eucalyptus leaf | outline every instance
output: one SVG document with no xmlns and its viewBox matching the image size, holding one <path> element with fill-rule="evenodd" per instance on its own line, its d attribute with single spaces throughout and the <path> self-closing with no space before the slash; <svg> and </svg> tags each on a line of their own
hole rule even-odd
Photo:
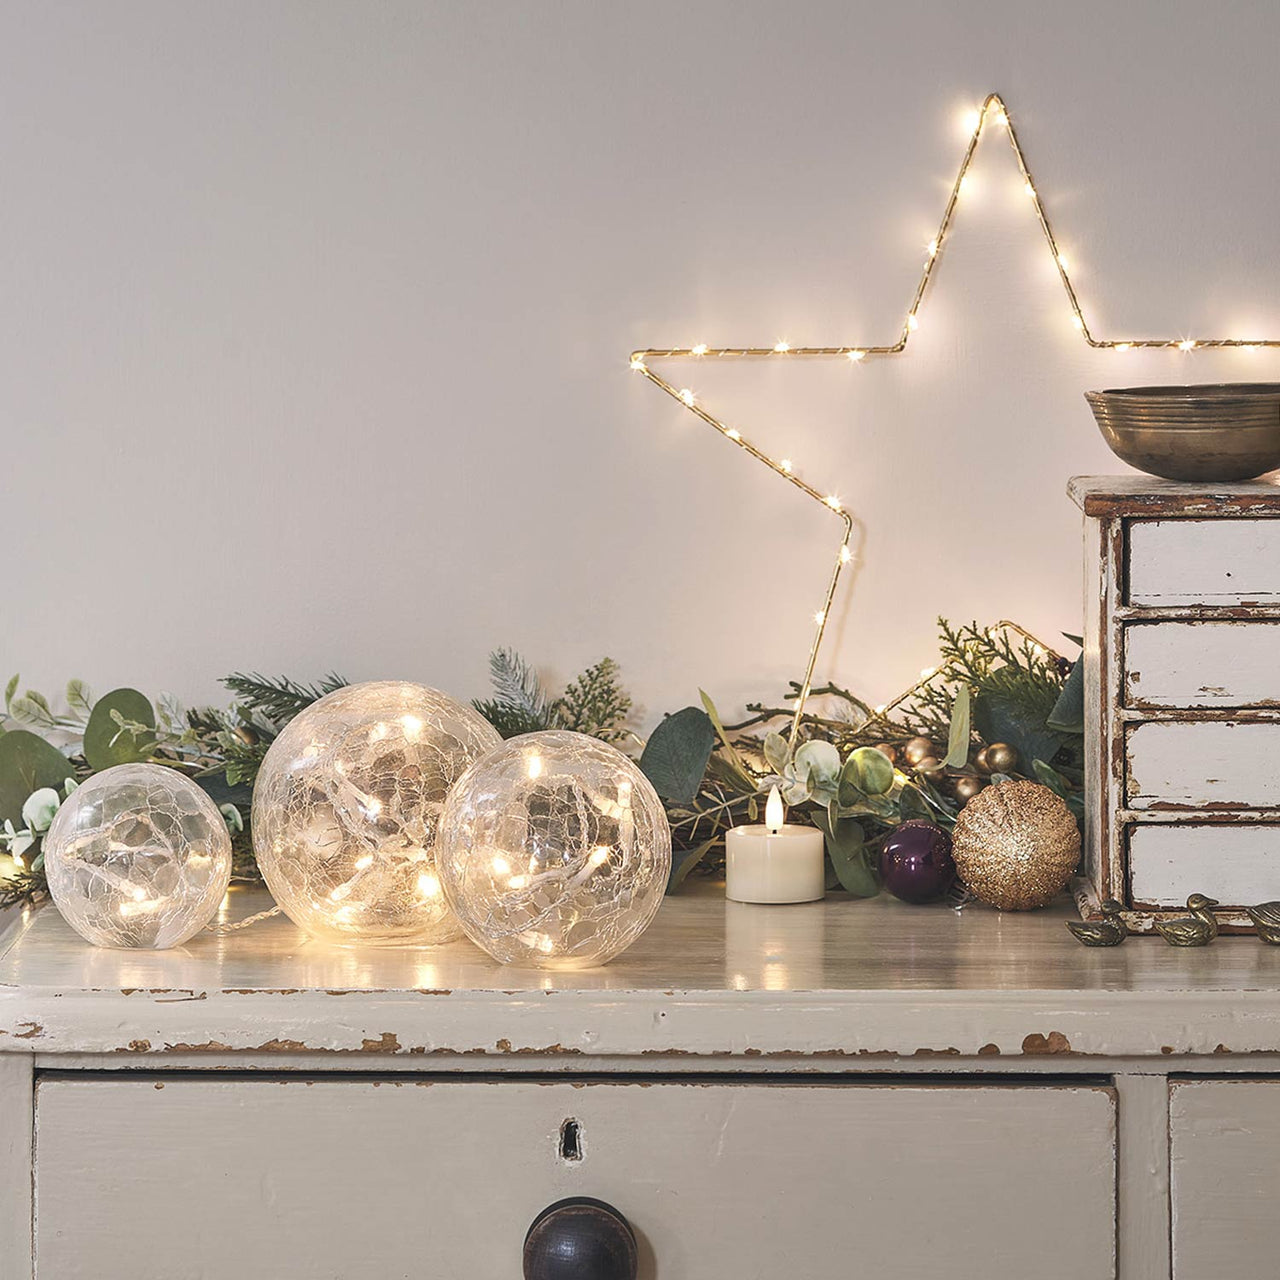
<svg viewBox="0 0 1280 1280">
<path fill-rule="evenodd" d="M 663 800 L 689 805 L 697 795 L 716 741 L 716 732 L 710 716 L 703 709 L 690 706 L 665 718 L 652 732 L 638 764 Z"/>
<path fill-rule="evenodd" d="M 155 713 L 150 701 L 139 691 L 128 687 L 110 691 L 95 703 L 84 731 L 83 748 L 86 760 L 95 771 L 121 764 L 146 760 L 157 742 L 154 733 Z M 147 728 L 136 733 L 127 726 L 136 724 Z"/>
<path fill-rule="evenodd" d="M 713 838 L 690 850 L 673 850 L 672 867 L 665 892 L 671 894 L 680 887 L 689 874 L 702 860 L 708 851 L 717 843 Z"/>
<path fill-rule="evenodd" d="M 88 685 L 82 679 L 72 678 L 66 685 L 65 696 L 69 707 L 74 711 L 87 716 L 91 713 L 93 699 Z"/>
<path fill-rule="evenodd" d="M 780 733 L 776 731 L 770 731 L 765 737 L 763 743 L 763 753 L 766 761 L 771 769 L 776 773 L 781 775 L 786 767 L 790 760 L 790 749 L 787 739 Z"/>
<path fill-rule="evenodd" d="M 10 710 L 11 706 L 19 684 L 20 678 L 20 674 L 14 674 L 10 679 L 6 686 L 5 693 L 5 703 L 6 711 Z"/>
<path fill-rule="evenodd" d="M 898 799 L 899 815 L 902 822 L 921 819 L 932 820 L 932 811 L 927 800 L 917 788 L 909 784 L 903 786 Z"/>
<path fill-rule="evenodd" d="M 890 791 L 894 782 L 894 767 L 887 755 L 873 747 L 860 747 L 851 753 L 846 761 L 842 779 L 852 780 L 867 796 L 884 795 Z"/>
<path fill-rule="evenodd" d="M 1042 760 L 1036 759 L 1033 763 L 1033 770 L 1037 779 L 1044 785 L 1064 800 L 1069 798 L 1071 794 L 1071 789 L 1067 779 L 1056 770 Z"/>
<path fill-rule="evenodd" d="M 722 756 L 736 776 L 738 784 L 743 790 L 754 791 L 758 785 L 756 780 L 729 738 L 713 701 L 705 691 L 699 690 L 701 700 L 704 708 L 723 747 Z"/>
<path fill-rule="evenodd" d="M 1075 663 L 1068 674 L 1058 698 L 1046 722 L 1047 728 L 1073 734 L 1082 734 L 1084 730 L 1084 695 L 1085 691 L 1084 664 L 1082 660 Z"/>
<path fill-rule="evenodd" d="M 0 736 L 0 823 L 7 820 L 21 825 L 23 805 L 33 792 L 44 787 L 61 789 L 66 779 L 74 773 L 74 769 L 62 752 L 39 736 L 26 730 L 15 730 Z"/>
<path fill-rule="evenodd" d="M 9 707 L 11 716 L 20 723 L 43 728 L 53 728 L 57 723 L 44 697 L 33 691 L 28 692 L 13 699 Z"/>
<path fill-rule="evenodd" d="M 970 691 L 967 684 L 960 684 L 953 700 L 947 753 L 943 763 L 947 768 L 961 768 L 967 764 L 971 734 Z"/>
<path fill-rule="evenodd" d="M 974 701 L 973 720 L 979 734 L 985 742 L 1003 742 L 1015 747 L 1020 762 L 1028 762 L 1036 759 L 1051 760 L 1070 737 L 1048 727 L 1040 716 L 1047 716 L 1049 708 L 1039 714 L 1033 709 L 1000 692 L 982 691 Z"/>
<path fill-rule="evenodd" d="M 872 897 L 880 892 L 879 878 L 872 869 L 862 827 L 852 818 L 841 818 L 833 823 L 828 811 L 818 810 L 814 814 L 816 823 L 823 832 L 827 853 L 841 885 L 848 892 L 859 897 Z"/>
</svg>

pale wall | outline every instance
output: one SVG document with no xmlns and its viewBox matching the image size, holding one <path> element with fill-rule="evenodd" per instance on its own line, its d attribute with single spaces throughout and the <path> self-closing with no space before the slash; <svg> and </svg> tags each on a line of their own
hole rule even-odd
<svg viewBox="0 0 1280 1280">
<path fill-rule="evenodd" d="M 877 342 L 895 335 L 962 149 L 959 112 L 993 88 L 1006 94 L 1094 325 L 1103 335 L 1280 331 L 1275 245 L 1280 6 L 1238 3 L 263 4 L 4 4 L 0 9 L 0 525 L 5 603 L 0 665 L 51 686 L 70 674 L 203 699 L 229 668 L 418 678 L 468 696 L 483 691 L 488 648 L 510 642 L 559 677 L 605 652 L 622 662 L 649 722 L 708 688 L 729 708 L 800 673 L 838 525 L 626 369 L 632 346 L 669 343 Z M 890 362 L 688 371 L 674 376 L 848 502 L 865 524 L 864 568 L 840 607 L 823 670 L 879 700 L 932 658 L 933 616 L 1019 619 L 1047 636 L 1079 623 L 1078 521 L 1063 492 L 1070 474 L 1115 469 L 1080 395 L 1085 388 L 1136 382 L 1280 377 L 1280 355 L 1092 354 L 1077 337 L 1005 147 L 988 144 L 910 353 Z"/>
</svg>

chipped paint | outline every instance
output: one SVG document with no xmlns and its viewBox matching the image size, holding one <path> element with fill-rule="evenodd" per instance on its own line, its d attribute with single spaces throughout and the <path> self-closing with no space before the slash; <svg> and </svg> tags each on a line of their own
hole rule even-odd
<svg viewBox="0 0 1280 1280">
<path fill-rule="evenodd" d="M 1072 1053 L 1071 1044 L 1065 1035 L 1058 1031 L 1050 1031 L 1047 1036 L 1039 1033 L 1028 1034 L 1022 1041 L 1022 1053 L 1028 1055 Z"/>
</svg>

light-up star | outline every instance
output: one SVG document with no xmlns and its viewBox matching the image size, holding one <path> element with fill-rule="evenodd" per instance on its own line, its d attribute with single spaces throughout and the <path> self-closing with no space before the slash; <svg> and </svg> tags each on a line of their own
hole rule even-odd
<svg viewBox="0 0 1280 1280">
<path fill-rule="evenodd" d="M 1182 352 L 1218 348 L 1278 348 L 1280 340 L 1231 338 L 1097 339 L 1090 330 L 1069 275 L 1067 257 L 1061 252 L 1003 99 L 995 93 L 988 96 L 971 121 L 971 135 L 935 236 L 928 244 L 923 270 L 896 340 L 884 345 L 792 346 L 782 341 L 772 347 L 711 347 L 703 342 L 688 348 L 644 349 L 632 353 L 630 366 L 714 429 L 803 492 L 809 498 L 824 505 L 842 521 L 843 533 L 823 605 L 814 615 L 816 629 L 792 721 L 791 738 L 794 743 L 813 678 L 816 663 L 843 567 L 851 560 L 852 518 L 832 491 L 819 491 L 799 477 L 790 458 L 775 459 L 705 408 L 691 390 L 673 384 L 654 371 L 652 361 L 665 359 L 822 357 L 843 359 L 854 365 L 869 358 L 901 355 L 919 326 L 920 310 L 947 238 L 983 130 L 989 126 L 1004 130 L 1017 162 L 1022 181 L 1068 300 L 1072 324 L 1091 348 L 1123 351 L 1146 348 L 1175 349 Z"/>
</svg>

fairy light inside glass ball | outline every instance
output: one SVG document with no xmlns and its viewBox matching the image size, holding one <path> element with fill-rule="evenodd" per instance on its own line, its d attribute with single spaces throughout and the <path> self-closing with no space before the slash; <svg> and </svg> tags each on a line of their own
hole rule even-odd
<svg viewBox="0 0 1280 1280">
<path fill-rule="evenodd" d="M 435 690 L 413 683 L 389 681 L 349 686 L 326 695 L 293 719 L 268 750 L 255 787 L 253 810 L 254 846 L 258 864 L 277 903 L 294 922 L 313 936 L 332 940 L 434 945 L 460 937 L 461 930 L 445 898 L 434 861 L 439 818 L 450 787 L 472 762 L 502 740 L 494 729 L 473 710 Z"/>
<path fill-rule="evenodd" d="M 80 785 L 60 807 L 44 839 L 45 868 L 52 898 L 69 925 L 88 941 L 102 947 L 163 949 L 183 945 L 213 919 L 228 888 L 232 866 L 231 840 L 225 821 L 212 800 L 199 786 L 172 768 L 140 763 L 107 768 Z"/>
<path fill-rule="evenodd" d="M 450 794 L 441 823 L 439 866 L 442 884 L 468 936 L 498 961 L 554 968 L 583 968 L 606 963 L 635 941 L 651 921 L 663 898 L 671 865 L 670 829 L 659 797 L 634 762 L 609 745 L 580 734 L 550 730 L 514 738 L 497 747 L 467 771 Z"/>
</svg>

